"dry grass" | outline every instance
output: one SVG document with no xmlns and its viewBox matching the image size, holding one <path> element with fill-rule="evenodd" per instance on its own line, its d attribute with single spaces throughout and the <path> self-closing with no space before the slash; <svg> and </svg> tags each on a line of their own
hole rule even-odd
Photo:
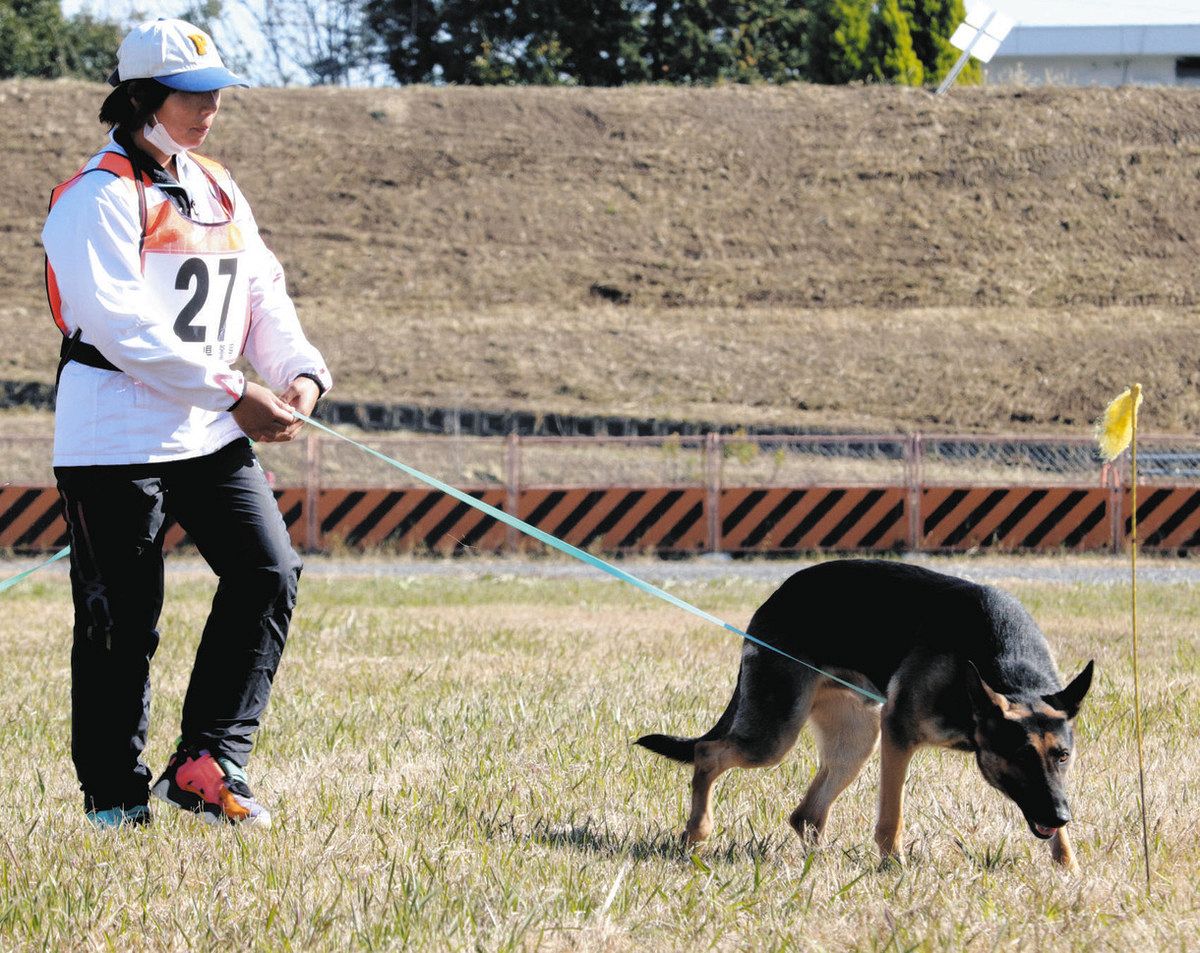
<svg viewBox="0 0 1200 953">
<path fill-rule="evenodd" d="M 962 89 L 939 101 L 912 89 L 785 87 L 778 88 L 572 90 L 532 89 L 266 90 L 231 93 L 210 150 L 233 166 L 284 264 L 305 324 L 327 353 L 343 396 L 557 412 L 645 414 L 727 422 L 897 429 L 1077 429 L 1130 377 L 1147 385 L 1147 424 L 1163 431 L 1199 428 L 1196 247 L 1200 237 L 1199 129 L 1196 90 Z M 45 316 L 38 234 L 50 185 L 72 171 L 100 134 L 93 117 L 104 90 L 92 84 L 13 81 L 0 84 L 0 106 L 10 133 L 0 149 L 0 186 L 10 199 L 0 214 L 0 332 L 7 342 L 0 377 L 47 380 L 53 375 L 54 331 Z M 611 288 L 629 303 L 605 305 L 590 291 L 594 285 Z"/>
<path fill-rule="evenodd" d="M 215 949 L 866 950 L 1187 949 L 1198 932 L 1195 873 L 1200 857 L 1195 793 L 1200 787 L 1197 604 L 1190 586 L 1146 586 L 1142 606 L 1150 819 L 1156 876 L 1152 899 L 1143 898 L 1123 588 L 1085 585 L 1016 585 L 1055 645 L 1064 671 L 1096 657 L 1099 677 L 1081 716 L 1073 802 L 1081 875 L 1055 872 L 1013 808 L 986 786 L 966 756 L 928 752 L 916 760 L 909 790 L 908 864 L 904 870 L 879 872 L 870 838 L 877 768 L 873 763 L 837 805 L 825 846 L 808 854 L 784 821 L 814 767 L 808 740 L 780 769 L 732 774 L 717 789 L 717 829 L 707 850 L 689 855 L 675 846 L 686 808 L 687 771 L 628 744 L 644 730 L 696 731 L 710 726 L 729 695 L 738 650 L 733 639 L 613 583 L 517 579 L 498 564 L 497 575 L 474 581 L 310 579 L 304 585 L 291 642 L 251 768 L 257 789 L 278 811 L 272 831 L 244 836 L 159 810 L 151 830 L 111 835 L 86 828 L 70 773 L 67 731 L 68 595 L 60 578 L 36 578 L 6 596 L 0 627 L 0 740 L 6 763 L 0 794 L 0 945 L 6 949 Z M 159 657 L 150 756 L 157 767 L 172 745 L 186 671 L 211 587 L 201 580 L 172 577 Z M 768 590 L 747 582 L 676 584 L 672 590 L 740 624 Z"/>
</svg>

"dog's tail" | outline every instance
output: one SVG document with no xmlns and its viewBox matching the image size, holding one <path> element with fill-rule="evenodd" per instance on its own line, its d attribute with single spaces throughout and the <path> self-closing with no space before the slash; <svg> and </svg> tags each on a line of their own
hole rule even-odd
<svg viewBox="0 0 1200 953">
<path fill-rule="evenodd" d="M 696 744 L 725 736 L 736 714 L 742 676 L 740 667 L 738 677 L 731 700 L 715 725 L 703 735 L 695 738 L 685 738 L 673 735 L 653 734 L 642 736 L 634 743 L 665 757 L 684 763 L 694 762 Z"/>
</svg>

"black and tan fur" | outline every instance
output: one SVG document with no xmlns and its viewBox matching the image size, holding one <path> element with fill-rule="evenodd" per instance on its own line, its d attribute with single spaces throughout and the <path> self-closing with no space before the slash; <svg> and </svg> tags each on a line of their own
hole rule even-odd
<svg viewBox="0 0 1200 953">
<path fill-rule="evenodd" d="M 747 632 L 786 653 L 886 697 L 882 706 L 775 652 L 745 641 L 734 696 L 713 729 L 695 739 L 649 734 L 636 743 L 669 758 L 694 764 L 691 813 L 684 836 L 687 843 L 705 840 L 712 830 L 711 793 L 716 778 L 732 767 L 768 767 L 783 760 L 806 722 L 814 732 L 819 758 L 818 771 L 789 822 L 802 837 L 817 837 L 824 830 L 832 803 L 856 777 L 878 744 L 881 750 L 881 778 L 875 839 L 884 859 L 899 858 L 903 822 L 903 785 L 909 762 L 919 746 L 932 745 L 973 752 L 986 781 L 1018 804 L 1034 836 L 1049 840 L 1053 859 L 1066 867 L 1076 866 L 1064 827 L 1071 818 L 1063 783 L 1073 752 L 1072 722 L 1091 683 L 1092 662 L 1064 689 L 1042 632 L 1020 602 L 1001 591 L 915 566 L 879 560 L 842 560 L 817 565 L 792 575 L 755 613 Z"/>
</svg>

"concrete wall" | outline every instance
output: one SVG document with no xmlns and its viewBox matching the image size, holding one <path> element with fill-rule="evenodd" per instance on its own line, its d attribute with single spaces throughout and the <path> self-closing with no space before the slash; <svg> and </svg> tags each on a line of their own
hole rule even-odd
<svg viewBox="0 0 1200 953">
<path fill-rule="evenodd" d="M 985 68 L 986 82 L 990 84 L 1034 84 L 1123 86 L 1128 85 L 1179 85 L 1200 86 L 1200 78 L 1176 78 L 1176 56 L 1169 55 L 1155 56 L 997 56 Z"/>
</svg>

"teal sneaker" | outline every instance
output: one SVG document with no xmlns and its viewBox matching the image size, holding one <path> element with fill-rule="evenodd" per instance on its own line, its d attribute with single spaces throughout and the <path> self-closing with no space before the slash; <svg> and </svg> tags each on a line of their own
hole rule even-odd
<svg viewBox="0 0 1200 953">
<path fill-rule="evenodd" d="M 94 810 L 86 812 L 87 819 L 95 826 L 102 829 L 115 829 L 125 827 L 140 827 L 149 825 L 151 821 L 151 815 L 148 805 L 135 805 L 130 807 L 117 807 L 105 810 Z"/>
</svg>

